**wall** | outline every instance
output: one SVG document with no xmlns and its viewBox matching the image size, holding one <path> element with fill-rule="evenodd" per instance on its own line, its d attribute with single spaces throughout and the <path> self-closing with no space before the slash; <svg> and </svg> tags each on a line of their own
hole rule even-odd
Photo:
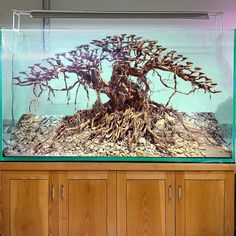
<svg viewBox="0 0 236 236">
<path fill-rule="evenodd" d="M 11 10 L 14 9 L 24 10 L 37 9 L 41 9 L 42 7 L 42 1 L 40 0 L 0 0 L 0 28 L 11 28 L 12 26 L 12 14 Z M 30 19 L 29 17 L 25 17 L 21 20 L 23 24 L 28 26 L 29 27 L 33 27 L 38 26 L 42 24 L 42 20 L 36 19 Z"/>
<path fill-rule="evenodd" d="M 224 29 L 236 28 L 236 0 L 207 0 L 155 0 L 114 0 L 72 0 L 51 0 L 51 9 L 64 10 L 95 10 L 99 11 L 120 10 L 140 10 L 138 11 L 147 10 L 161 10 L 165 11 L 175 10 L 179 11 L 198 10 L 223 11 L 225 15 L 224 16 Z M 11 27 L 12 23 L 11 9 L 22 9 L 26 10 L 33 9 L 42 9 L 42 0 L 0 0 L 0 27 Z M 24 27 L 33 27 L 36 25 L 41 24 L 42 20 L 29 19 L 26 17 L 22 20 Z"/>
</svg>

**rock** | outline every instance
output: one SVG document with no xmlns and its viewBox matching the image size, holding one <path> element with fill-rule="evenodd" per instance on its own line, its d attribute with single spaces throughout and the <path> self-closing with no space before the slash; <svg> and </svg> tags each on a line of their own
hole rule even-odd
<svg viewBox="0 0 236 236">
<path fill-rule="evenodd" d="M 91 156 L 97 156 L 97 153 L 96 152 L 92 152 L 87 155 Z"/>
<path fill-rule="evenodd" d="M 139 140 L 140 145 L 141 144 L 144 144 L 145 146 L 146 142 L 146 139 L 143 137 L 142 136 Z"/>
<path fill-rule="evenodd" d="M 143 151 L 140 150 L 136 151 L 136 155 L 139 156 L 145 157 L 146 155 L 147 154 Z"/>
<path fill-rule="evenodd" d="M 113 155 L 116 156 L 120 156 L 120 152 L 118 151 L 113 151 Z"/>
<path fill-rule="evenodd" d="M 23 117 L 19 122 L 17 127 L 13 132 L 13 134 L 9 143 L 4 149 L 4 153 L 7 155 L 25 155 L 30 153 L 34 157 L 36 144 L 43 143 L 43 145 L 37 153 L 37 155 L 60 156 L 70 155 L 75 156 L 130 156 L 169 157 L 169 155 L 164 153 L 160 153 L 153 143 L 144 137 L 141 137 L 138 141 L 138 145 L 127 146 L 128 139 L 126 138 L 115 143 L 97 138 L 90 139 L 91 131 L 87 128 L 81 133 L 76 133 L 70 136 L 66 136 L 59 140 L 55 141 L 53 139 L 56 134 L 56 130 L 63 122 L 63 116 L 38 116 L 33 115 Z M 181 157 L 186 156 L 193 157 L 197 156 L 202 157 L 207 154 L 201 151 L 208 151 L 208 146 L 212 146 L 211 142 L 219 148 L 219 153 L 227 152 L 230 156 L 230 148 L 224 145 L 221 139 L 220 139 L 217 122 L 214 118 L 214 115 L 202 114 L 188 115 L 182 114 L 185 125 L 194 130 L 199 132 L 191 133 L 187 132 L 180 123 L 173 117 L 166 115 L 165 119 L 162 118 L 156 122 L 156 127 L 154 131 L 161 139 L 162 137 L 164 129 L 166 137 L 174 141 L 167 145 L 173 157 L 177 156 Z M 173 136 L 172 129 L 168 130 L 165 126 L 166 122 L 168 122 L 168 126 L 172 125 L 173 129 L 177 129 L 180 133 Z M 53 148 L 49 148 L 52 143 L 54 143 Z M 192 141 L 195 137 L 196 142 Z M 211 141 L 210 143 L 207 139 Z"/>
<path fill-rule="evenodd" d="M 217 145 L 217 142 L 214 140 L 216 139 L 214 139 L 210 137 L 209 136 L 208 141 L 212 144 Z"/>
<path fill-rule="evenodd" d="M 196 142 L 193 142 L 191 145 L 192 148 L 198 148 L 199 146 L 200 145 Z"/>
<path fill-rule="evenodd" d="M 156 128 L 160 130 L 163 130 L 165 127 L 165 119 L 160 119 L 162 120 L 158 120 L 156 124 Z"/>
<path fill-rule="evenodd" d="M 169 116 L 167 117 L 169 118 L 167 118 L 169 122 L 174 123 L 176 122 L 176 118 Z"/>
<path fill-rule="evenodd" d="M 227 147 L 228 146 L 223 145 L 223 150 L 227 152 L 231 150 Z"/>
<path fill-rule="evenodd" d="M 177 154 L 182 154 L 184 151 L 184 149 L 182 148 L 178 149 L 176 151 Z"/>
<path fill-rule="evenodd" d="M 94 144 L 99 144 L 99 140 L 95 139 L 93 141 Z"/>
<path fill-rule="evenodd" d="M 179 138 L 175 140 L 176 144 L 180 146 L 183 146 L 183 139 L 181 138 Z"/>
</svg>

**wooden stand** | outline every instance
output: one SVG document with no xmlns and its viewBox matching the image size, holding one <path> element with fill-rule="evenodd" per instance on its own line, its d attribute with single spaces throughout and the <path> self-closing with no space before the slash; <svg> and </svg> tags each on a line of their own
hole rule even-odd
<svg viewBox="0 0 236 236">
<path fill-rule="evenodd" d="M 180 164 L 146 163 L 65 163 L 61 162 L 51 163 L 24 163 L 18 162 L 2 163 L 0 165 L 0 194 L 1 198 L 0 205 L 2 214 L 0 214 L 1 223 L 0 236 L 59 236 L 89 235 L 100 236 L 165 236 L 190 236 L 208 235 L 213 236 L 234 236 L 234 179 L 235 165 L 229 164 Z"/>
</svg>

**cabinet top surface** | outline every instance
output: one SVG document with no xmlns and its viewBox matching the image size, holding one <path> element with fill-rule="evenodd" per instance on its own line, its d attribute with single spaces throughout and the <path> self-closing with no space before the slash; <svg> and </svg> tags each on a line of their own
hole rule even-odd
<svg viewBox="0 0 236 236">
<path fill-rule="evenodd" d="M 178 171 L 185 170 L 194 170 L 198 171 L 205 170 L 236 170 L 236 164 L 209 164 L 203 163 L 205 164 L 191 163 L 150 163 L 104 163 L 106 162 L 100 163 L 95 162 L 91 163 L 85 162 L 81 163 L 71 162 L 0 162 L 0 170 L 122 170 L 148 170 L 152 171 L 159 170 L 170 170 L 168 171 L 174 170 Z"/>
</svg>

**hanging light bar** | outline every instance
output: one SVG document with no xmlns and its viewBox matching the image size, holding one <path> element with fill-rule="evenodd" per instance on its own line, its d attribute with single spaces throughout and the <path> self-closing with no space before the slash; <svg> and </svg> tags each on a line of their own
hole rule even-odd
<svg viewBox="0 0 236 236">
<path fill-rule="evenodd" d="M 93 11 L 69 11 L 47 10 L 31 10 L 27 11 L 17 10 L 12 10 L 13 14 L 13 30 L 19 30 L 20 26 L 20 17 L 23 15 L 27 15 L 33 18 L 73 18 L 96 19 L 190 19 L 203 20 L 207 20 L 211 17 L 215 17 L 220 16 L 222 19 L 223 13 L 221 12 L 195 11 L 137 11 L 124 11 L 120 12 L 116 11 L 103 12 Z M 16 16 L 18 21 L 15 24 Z"/>
<path fill-rule="evenodd" d="M 199 12 L 195 11 L 191 12 L 179 11 L 148 11 L 144 12 L 132 11 L 126 11 L 118 12 L 116 11 L 112 12 L 108 11 L 110 12 L 82 11 L 66 11 L 46 10 L 33 10 L 29 11 L 31 17 L 36 18 L 107 18 L 112 19 L 123 18 L 152 19 L 209 19 L 209 12 L 205 11 Z"/>
</svg>

